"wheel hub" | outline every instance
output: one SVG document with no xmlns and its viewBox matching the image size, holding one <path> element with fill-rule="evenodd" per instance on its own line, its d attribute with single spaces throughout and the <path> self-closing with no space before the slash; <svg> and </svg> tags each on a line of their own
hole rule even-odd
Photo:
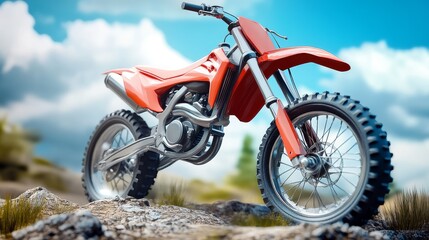
<svg viewBox="0 0 429 240">
<path fill-rule="evenodd" d="M 327 174 L 330 167 L 330 164 L 322 159 L 318 154 L 311 153 L 304 157 L 300 160 L 301 172 L 302 170 L 303 176 L 307 179 L 317 179 L 323 177 Z"/>
</svg>

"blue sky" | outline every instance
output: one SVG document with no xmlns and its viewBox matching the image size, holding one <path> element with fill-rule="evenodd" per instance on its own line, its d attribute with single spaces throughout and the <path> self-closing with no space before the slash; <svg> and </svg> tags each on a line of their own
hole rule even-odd
<svg viewBox="0 0 429 240">
<path fill-rule="evenodd" d="M 101 73 L 110 68 L 125 67 L 142 64 L 168 68 L 178 68 L 198 59 L 209 53 L 223 38 L 227 32 L 224 22 L 180 10 L 181 1 L 171 0 L 149 1 L 127 0 L 123 1 L 105 0 L 64 0 L 60 1 L 33 0 L 29 1 L 0 1 L 0 115 L 6 115 L 12 120 L 41 133 L 44 140 L 36 149 L 37 153 L 76 171 L 80 169 L 82 152 L 91 131 L 104 114 L 124 106 L 103 86 Z M 306 45 L 325 49 L 348 61 L 353 66 L 349 73 L 336 73 L 313 65 L 301 66 L 293 71 L 299 87 L 305 93 L 327 90 L 340 92 L 361 100 L 363 104 L 369 106 L 384 124 L 392 144 L 395 168 L 394 176 L 401 186 L 421 186 L 428 181 L 429 155 L 429 23 L 427 15 L 428 1 L 304 1 L 254 0 L 244 1 L 220 0 L 205 3 L 223 5 L 227 11 L 252 19 L 290 38 L 280 42 L 283 47 Z M 188 164 L 178 164 L 170 170 L 176 174 L 186 177 L 207 177 L 212 180 L 220 180 L 223 173 L 233 171 L 242 138 L 247 131 L 255 137 L 255 149 L 268 125 L 267 111 L 263 110 L 250 124 L 241 124 L 233 119 L 230 127 L 225 130 L 227 134 L 221 155 L 205 166 L 192 166 Z"/>
</svg>

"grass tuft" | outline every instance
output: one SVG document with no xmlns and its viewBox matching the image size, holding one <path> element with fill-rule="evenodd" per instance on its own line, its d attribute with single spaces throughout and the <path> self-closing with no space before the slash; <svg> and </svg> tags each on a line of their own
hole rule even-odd
<svg viewBox="0 0 429 240">
<path fill-rule="evenodd" d="M 231 224 L 238 226 L 248 226 L 261 227 L 282 226 L 288 226 L 290 223 L 279 214 L 273 212 L 269 214 L 264 216 L 259 217 L 254 215 L 238 214 L 234 215 L 231 220 Z"/>
<path fill-rule="evenodd" d="M 185 205 L 185 195 L 184 197 L 185 188 L 184 184 L 182 182 L 179 182 L 175 183 L 171 183 L 168 187 L 167 191 L 162 194 L 160 199 L 157 200 L 157 203 L 161 205 L 173 205 L 177 206 L 182 207 Z"/>
<path fill-rule="evenodd" d="M 5 202 L 0 208 L 0 233 L 6 236 L 12 232 L 16 230 L 32 224 L 41 218 L 42 218 L 42 211 L 44 207 L 43 204 L 34 204 L 27 199 L 23 198 L 20 198 L 16 200 L 11 200 L 11 198 L 7 197 Z"/>
<path fill-rule="evenodd" d="M 404 191 L 396 196 L 392 198 L 391 202 L 384 205 L 381 209 L 381 213 L 382 219 L 386 221 L 387 226 L 391 229 L 398 230 L 429 230 L 429 197 L 428 193 L 423 190 L 418 190 L 414 188 L 413 189 Z"/>
</svg>

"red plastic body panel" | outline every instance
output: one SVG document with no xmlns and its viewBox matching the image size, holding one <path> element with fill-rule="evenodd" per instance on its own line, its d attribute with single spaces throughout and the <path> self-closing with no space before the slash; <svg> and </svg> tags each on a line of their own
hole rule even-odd
<svg viewBox="0 0 429 240">
<path fill-rule="evenodd" d="M 214 50 L 207 56 L 199 60 L 188 67 L 178 70 L 163 70 L 142 66 L 138 66 L 128 69 L 119 69 L 108 71 L 121 74 L 123 78 L 126 92 L 129 97 L 141 107 L 149 109 L 155 112 L 162 112 L 163 110 L 160 101 L 160 96 L 174 86 L 182 83 L 199 81 L 209 83 L 209 96 L 208 103 L 213 107 L 218 93 L 222 85 L 223 80 L 227 71 L 232 65 L 224 53 L 222 49 L 219 48 Z"/>
<path fill-rule="evenodd" d="M 267 78 L 279 69 L 283 70 L 302 64 L 312 62 L 339 71 L 346 71 L 350 69 L 350 65 L 330 53 L 318 48 L 308 47 L 294 47 L 292 48 L 286 48 L 278 49 L 266 52 L 258 58 L 259 65 L 264 74 Z M 232 96 L 229 103 L 228 112 L 231 115 L 235 115 L 240 121 L 247 122 L 253 119 L 263 106 L 264 104 L 264 100 L 252 75 L 247 66 L 242 71 L 239 76 L 233 90 Z"/>
<path fill-rule="evenodd" d="M 251 46 L 256 50 L 259 55 L 261 55 L 269 51 L 275 50 L 276 49 L 265 29 L 265 28 L 258 23 L 249 19 L 240 16 L 238 21 L 241 28 L 242 32 L 247 40 L 248 40 Z"/>
<path fill-rule="evenodd" d="M 292 159 L 300 155 L 305 155 L 305 151 L 300 141 L 292 123 L 285 110 L 280 100 L 277 100 L 278 107 L 278 111 L 275 120 L 276 125 L 278 129 L 286 150 L 289 158 Z"/>
</svg>

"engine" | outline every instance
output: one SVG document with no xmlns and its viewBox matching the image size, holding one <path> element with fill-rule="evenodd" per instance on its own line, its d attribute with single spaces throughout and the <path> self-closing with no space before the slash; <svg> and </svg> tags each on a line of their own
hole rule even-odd
<svg viewBox="0 0 429 240">
<path fill-rule="evenodd" d="M 166 133 L 165 137 L 167 142 L 167 147 L 176 152 L 184 152 L 196 146 L 201 139 L 203 131 L 200 131 L 204 128 L 194 123 L 187 118 L 182 116 L 174 116 L 167 120 L 166 127 Z M 186 104 L 186 106 L 191 111 L 197 111 L 207 117 L 211 112 L 208 103 L 208 83 L 192 83 L 191 87 L 187 86 L 189 90 L 183 97 L 180 102 L 181 105 Z M 165 99 L 165 105 L 169 105 L 168 104 L 179 88 L 180 87 L 176 87 L 171 89 Z"/>
<path fill-rule="evenodd" d="M 190 121 L 183 117 L 178 117 L 169 123 L 166 128 L 166 138 L 169 144 L 174 145 L 180 144 L 182 146 L 179 150 L 179 148 L 172 149 L 177 151 L 180 150 L 185 150 L 190 148 L 191 147 L 196 134 L 196 127 Z"/>
</svg>

